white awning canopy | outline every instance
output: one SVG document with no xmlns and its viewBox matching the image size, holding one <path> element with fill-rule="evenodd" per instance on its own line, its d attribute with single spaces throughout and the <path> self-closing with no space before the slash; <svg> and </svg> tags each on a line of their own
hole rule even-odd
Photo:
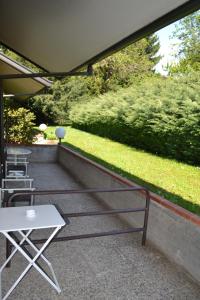
<svg viewBox="0 0 200 300">
<path fill-rule="evenodd" d="M 190 13 L 200 8 L 200 1 L 198 0 L 97 0 L 16 0 L 0 0 L 0 41 L 5 45 L 47 71 L 52 72 L 67 72 L 75 70 L 85 65 L 92 64 L 101 59 L 146 35 L 151 33 Z"/>
<path fill-rule="evenodd" d="M 30 96 L 42 91 L 43 89 L 51 86 L 51 82 L 48 80 L 41 78 L 36 77 L 38 78 L 15 79 L 3 80 L 3 88 L 4 94 L 8 95 L 10 97 L 15 95 L 15 98 L 22 100 L 23 100 L 30 97 Z M 23 66 L 9 58 L 1 53 L 0 54 L 0 73 L 1 75 L 6 74 L 30 74 L 31 72 L 29 69 Z"/>
</svg>

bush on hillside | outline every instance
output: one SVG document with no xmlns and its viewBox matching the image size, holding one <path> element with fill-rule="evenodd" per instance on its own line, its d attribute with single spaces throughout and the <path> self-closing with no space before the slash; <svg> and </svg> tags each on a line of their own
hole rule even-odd
<svg viewBox="0 0 200 300">
<path fill-rule="evenodd" d="M 126 89 L 122 89 L 116 93 L 109 93 L 93 99 L 85 103 L 80 103 L 71 108 L 69 117 L 74 127 L 88 131 L 124 143 L 158 154 L 168 156 L 180 160 L 196 164 L 200 164 L 200 101 L 199 97 L 200 91 L 200 81 L 199 73 L 193 73 L 188 76 L 184 76 L 176 78 L 160 79 L 149 79 L 139 85 L 130 87 Z"/>
</svg>

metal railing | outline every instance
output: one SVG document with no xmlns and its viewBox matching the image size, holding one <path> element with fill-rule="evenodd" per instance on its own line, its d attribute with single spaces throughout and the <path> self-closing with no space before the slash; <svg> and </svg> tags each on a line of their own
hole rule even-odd
<svg viewBox="0 0 200 300">
<path fill-rule="evenodd" d="M 100 237 L 105 236 L 109 236 L 137 232 L 143 232 L 142 237 L 142 244 L 144 247 L 146 240 L 147 229 L 148 223 L 149 210 L 150 200 L 150 194 L 148 190 L 144 188 L 140 187 L 127 187 L 123 188 L 103 189 L 89 189 L 75 190 L 53 190 L 31 191 L 19 193 L 15 193 L 9 197 L 9 199 L 3 205 L 7 207 L 10 207 L 18 196 L 29 195 L 37 196 L 48 195 L 59 195 L 82 194 L 107 193 L 126 192 L 137 192 L 139 191 L 145 193 L 145 205 L 140 207 L 132 208 L 127 208 L 104 210 L 88 211 L 84 212 L 64 213 L 61 214 L 64 219 L 69 218 L 73 218 L 82 217 L 120 214 L 138 212 L 144 212 L 144 218 L 142 227 L 133 227 L 126 229 L 101 232 L 90 233 L 78 235 L 72 235 L 59 237 L 55 237 L 51 242 L 59 242 L 80 239 Z M 10 254 L 12 249 L 10 244 L 7 239 L 6 254 L 7 258 Z M 31 241 L 36 244 L 40 243 L 44 243 L 47 239 L 38 239 Z M 60 200 L 55 198 L 55 202 Z"/>
</svg>

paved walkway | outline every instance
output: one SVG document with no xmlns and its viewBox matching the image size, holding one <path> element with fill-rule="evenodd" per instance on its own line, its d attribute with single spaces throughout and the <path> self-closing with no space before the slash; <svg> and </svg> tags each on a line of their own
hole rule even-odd
<svg viewBox="0 0 200 300">
<path fill-rule="evenodd" d="M 161 299 L 166 300 L 170 299 L 185 300 L 196 300 L 200 299 L 200 287 L 191 280 L 180 270 L 155 249 L 149 245 L 145 247 L 141 247 L 141 235 L 137 233 L 128 235 L 71 241 L 51 244 L 45 253 L 52 263 L 62 289 L 62 293 L 58 295 L 38 273 L 32 269 L 8 299 L 13 300 L 85 300 L 93 299 L 102 300 L 156 300 Z M 42 189 L 53 189 L 76 188 L 80 187 L 71 176 L 56 164 L 32 164 L 30 172 L 35 179 L 35 187 Z M 87 217 L 75 219 L 71 219 L 71 225 L 65 228 L 63 233 L 68 234 L 92 232 L 96 232 L 102 230 L 121 228 L 125 226 L 117 217 L 108 217 Z M 66 197 L 67 196 L 59 196 L 43 197 L 42 203 L 58 203 L 64 211 L 70 212 L 79 210 L 80 211 L 102 208 L 101 203 L 94 199 L 86 195 L 74 195 Z M 3 286 L 8 288 L 8 283 L 14 280 L 19 272 L 25 267 L 26 263 L 20 255 L 16 255 L 10 270 L 5 270 L 3 278 Z M 4 241 L 1 237 L 0 242 L 0 258 L 2 263 L 5 254 Z M 44 231 L 39 235 L 45 237 L 47 231 Z M 41 198 L 36 201 L 41 203 Z"/>
</svg>

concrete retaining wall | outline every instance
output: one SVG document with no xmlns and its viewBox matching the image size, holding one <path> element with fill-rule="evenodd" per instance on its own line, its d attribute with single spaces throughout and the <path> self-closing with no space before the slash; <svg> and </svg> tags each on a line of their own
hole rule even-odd
<svg viewBox="0 0 200 300">
<path fill-rule="evenodd" d="M 151 201 L 149 219 L 148 233 L 147 238 L 151 242 L 158 248 L 170 259 L 183 268 L 196 280 L 200 283 L 200 219 L 199 217 L 172 203 L 167 200 L 153 194 L 151 194 Z M 84 157 L 69 149 L 60 146 L 58 149 L 58 162 L 81 182 L 85 186 L 89 188 L 107 188 L 131 186 L 136 186 L 133 182 L 129 181 Z M 144 204 L 144 195 L 140 193 L 127 192 L 125 193 L 101 194 L 97 195 L 107 204 L 112 208 L 137 207 Z M 131 225 L 138 226 L 143 223 L 143 213 L 123 214 L 122 218 Z"/>
</svg>

